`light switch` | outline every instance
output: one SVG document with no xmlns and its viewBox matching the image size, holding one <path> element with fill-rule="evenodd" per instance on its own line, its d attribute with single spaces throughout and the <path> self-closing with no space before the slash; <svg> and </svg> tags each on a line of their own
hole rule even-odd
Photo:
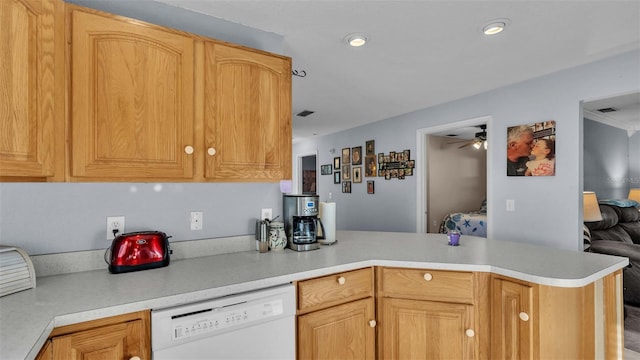
<svg viewBox="0 0 640 360">
<path fill-rule="evenodd" d="M 506 211 L 509 212 L 514 212 L 515 210 L 515 200 L 511 199 L 507 199 L 506 202 Z"/>
</svg>

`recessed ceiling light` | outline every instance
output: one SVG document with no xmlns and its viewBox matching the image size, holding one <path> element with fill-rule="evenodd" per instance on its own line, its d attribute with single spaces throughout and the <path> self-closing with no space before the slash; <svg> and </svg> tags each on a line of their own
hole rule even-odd
<svg viewBox="0 0 640 360">
<path fill-rule="evenodd" d="M 367 39 L 365 35 L 361 34 L 350 34 L 345 37 L 346 42 L 351 46 L 354 47 L 359 47 L 364 45 L 367 41 Z"/>
<path fill-rule="evenodd" d="M 495 35 L 501 32 L 510 24 L 510 20 L 508 19 L 496 19 L 491 21 L 486 25 L 484 26 L 482 30 L 485 35 Z"/>
</svg>

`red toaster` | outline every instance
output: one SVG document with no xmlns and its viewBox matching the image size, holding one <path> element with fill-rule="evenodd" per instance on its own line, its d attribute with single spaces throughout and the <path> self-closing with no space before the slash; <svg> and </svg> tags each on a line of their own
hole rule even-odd
<svg viewBox="0 0 640 360">
<path fill-rule="evenodd" d="M 171 252 L 168 239 L 171 238 L 163 232 L 155 231 L 144 231 L 121 234 L 114 239 L 110 248 L 109 271 L 112 273 L 122 273 L 164 267 L 169 265 Z"/>
</svg>

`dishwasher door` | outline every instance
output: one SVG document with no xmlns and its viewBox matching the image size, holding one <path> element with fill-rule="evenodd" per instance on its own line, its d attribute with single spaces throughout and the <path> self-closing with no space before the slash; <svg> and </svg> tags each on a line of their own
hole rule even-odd
<svg viewBox="0 0 640 360">
<path fill-rule="evenodd" d="M 287 285 L 180 306 L 152 311 L 152 352 L 154 360 L 173 359 L 295 359 L 295 292 L 293 284 Z"/>
</svg>

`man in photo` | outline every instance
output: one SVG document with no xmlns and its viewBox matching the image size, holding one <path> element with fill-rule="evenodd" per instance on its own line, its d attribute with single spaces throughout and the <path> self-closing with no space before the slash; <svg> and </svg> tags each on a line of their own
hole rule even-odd
<svg viewBox="0 0 640 360">
<path fill-rule="evenodd" d="M 526 168 L 527 170 L 526 164 L 529 159 L 534 140 L 533 131 L 530 126 L 522 125 L 508 128 L 507 141 L 507 176 L 525 176 Z"/>
</svg>

